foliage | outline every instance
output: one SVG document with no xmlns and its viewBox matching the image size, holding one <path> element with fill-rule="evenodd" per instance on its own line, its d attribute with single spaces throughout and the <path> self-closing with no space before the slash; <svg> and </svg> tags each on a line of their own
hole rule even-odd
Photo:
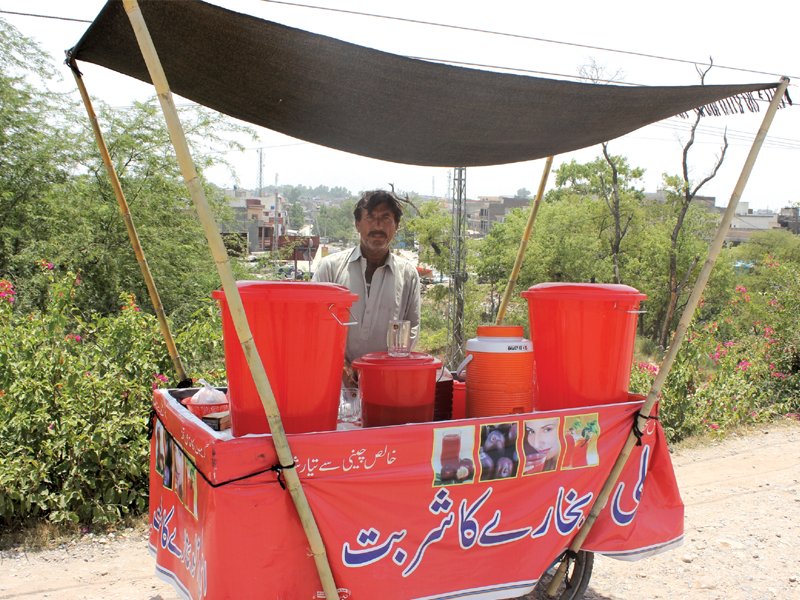
<svg viewBox="0 0 800 600">
<path fill-rule="evenodd" d="M 302 206 L 298 201 L 294 201 L 289 206 L 288 212 L 289 228 L 296 230 L 298 230 L 302 228 L 304 224 L 304 214 Z"/>
<path fill-rule="evenodd" d="M 48 93 L 45 86 L 53 75 L 52 67 L 48 66 L 44 55 L 33 42 L 26 39 L 4 21 L 0 20 L 0 275 L 14 272 L 15 258 L 25 250 L 27 240 L 37 237 L 54 226 L 46 212 L 39 212 L 38 200 L 55 184 L 66 181 L 70 165 L 69 136 L 62 116 L 70 108 L 61 96 Z"/>
<path fill-rule="evenodd" d="M 357 233 L 354 226 L 354 219 L 353 210 L 356 203 L 352 201 L 346 201 L 338 205 L 324 205 L 320 206 L 315 216 L 314 229 L 315 233 L 320 236 L 332 240 L 337 240 L 347 244 L 354 243 L 357 239 Z"/>
<path fill-rule="evenodd" d="M 687 334 L 662 391 L 661 404 L 661 419 L 669 438 L 675 440 L 706 431 L 721 432 L 741 424 L 766 421 L 778 415 L 797 412 L 800 408 L 800 335 L 795 320 L 800 304 L 800 277 L 796 268 L 783 266 L 774 262 L 764 266 L 769 283 L 761 290 L 743 284 L 758 281 L 758 275 L 745 275 L 739 284 L 728 290 L 728 302 L 714 320 L 694 322 Z M 654 364 L 642 361 L 633 366 L 631 390 L 646 394 L 658 369 Z"/>
<path fill-rule="evenodd" d="M 130 294 L 120 296 L 121 308 L 111 314 L 82 314 L 75 305 L 82 283 L 74 273 L 62 273 L 46 261 L 38 266 L 46 283 L 46 302 L 42 309 L 25 314 L 15 308 L 19 294 L 6 282 L 0 286 L 6 293 L 0 297 L 0 524 L 13 525 L 44 517 L 54 522 L 107 523 L 146 511 L 149 453 L 146 431 L 153 387 L 164 387 L 172 367 L 154 317 L 140 310 Z M 196 375 L 215 381 L 222 374 L 220 328 L 209 309 L 194 324 L 176 331 L 177 344 Z"/>
<path fill-rule="evenodd" d="M 418 252 L 419 262 L 430 266 L 442 273 L 447 273 L 449 269 L 451 254 L 450 240 L 452 228 L 452 221 L 450 216 L 439 202 L 429 201 L 418 205 L 420 213 L 403 218 L 400 234 L 413 239 Z"/>
</svg>

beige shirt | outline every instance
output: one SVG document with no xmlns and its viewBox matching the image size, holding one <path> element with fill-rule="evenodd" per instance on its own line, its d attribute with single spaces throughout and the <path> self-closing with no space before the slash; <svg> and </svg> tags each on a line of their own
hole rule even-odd
<svg viewBox="0 0 800 600">
<path fill-rule="evenodd" d="M 389 321 L 393 319 L 410 320 L 412 348 L 418 337 L 420 317 L 420 285 L 418 273 L 411 262 L 390 252 L 384 265 L 376 269 L 368 287 L 365 275 L 367 263 L 358 246 L 353 249 L 335 253 L 323 258 L 313 277 L 313 281 L 334 283 L 345 286 L 360 297 L 351 308 L 352 317 L 358 323 L 349 327 L 345 358 L 350 362 L 367 353 L 387 350 L 386 336 Z"/>
</svg>

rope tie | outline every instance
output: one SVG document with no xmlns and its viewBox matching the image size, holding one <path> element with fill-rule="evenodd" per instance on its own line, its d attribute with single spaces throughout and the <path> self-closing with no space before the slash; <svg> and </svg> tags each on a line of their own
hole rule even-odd
<svg viewBox="0 0 800 600">
<path fill-rule="evenodd" d="M 639 412 L 634 415 L 633 433 L 637 439 L 636 446 L 642 446 L 642 438 L 644 434 L 639 427 L 638 419 L 641 418 L 648 420 L 653 420 L 657 421 L 659 420 L 657 416 L 647 416 Z"/>
<path fill-rule="evenodd" d="M 568 591 L 568 589 L 572 588 L 572 578 L 570 575 L 570 567 L 575 565 L 578 557 L 578 553 L 570 549 L 566 549 L 564 553 L 562 560 L 567 560 L 567 565 L 565 573 L 565 587 Z"/>
<path fill-rule="evenodd" d="M 282 489 L 286 491 L 286 485 L 282 473 L 284 469 L 291 469 L 296 467 L 296 463 L 293 461 L 291 465 L 284 466 L 279 463 L 274 465 L 267 470 L 277 472 L 277 481 Z"/>
</svg>

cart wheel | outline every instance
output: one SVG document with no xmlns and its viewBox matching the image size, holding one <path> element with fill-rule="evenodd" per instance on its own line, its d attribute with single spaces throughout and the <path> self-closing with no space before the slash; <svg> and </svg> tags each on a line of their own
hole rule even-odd
<svg viewBox="0 0 800 600">
<path fill-rule="evenodd" d="M 588 586 L 592 572 L 594 555 L 590 552 L 579 551 L 576 560 L 572 562 L 566 580 L 562 582 L 554 599 L 547 598 L 547 589 L 561 561 L 556 561 L 542 576 L 531 594 L 524 596 L 522 600 L 581 600 Z M 565 583 L 569 580 L 569 586 Z"/>
</svg>

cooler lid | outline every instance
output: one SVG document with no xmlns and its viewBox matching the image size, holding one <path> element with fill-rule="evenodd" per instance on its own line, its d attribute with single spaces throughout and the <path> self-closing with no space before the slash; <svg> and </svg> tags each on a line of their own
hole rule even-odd
<svg viewBox="0 0 800 600">
<path fill-rule="evenodd" d="M 319 282 L 287 281 L 255 281 L 245 280 L 236 282 L 240 295 L 250 297 L 262 295 L 272 300 L 298 302 L 330 302 L 335 303 L 348 302 L 352 303 L 358 299 L 358 295 L 353 293 L 347 288 L 338 284 Z M 225 297 L 222 289 L 212 291 L 212 297 L 222 301 Z"/>
<path fill-rule="evenodd" d="M 477 327 L 477 337 L 491 337 L 514 338 L 522 338 L 524 335 L 524 331 L 522 326 L 485 325 Z"/>
<path fill-rule="evenodd" d="M 356 368 L 402 368 L 411 367 L 415 368 L 426 367 L 434 368 L 438 369 L 442 364 L 440 360 L 428 354 L 419 352 L 411 352 L 407 357 L 398 357 L 390 356 L 388 352 L 376 352 L 364 355 L 353 361 L 352 365 Z"/>
<path fill-rule="evenodd" d="M 534 297 L 539 298 L 554 299 L 559 298 L 570 299 L 635 300 L 633 299 L 643 300 L 648 297 L 635 288 L 626 285 L 618 284 L 574 283 L 547 282 L 535 285 L 520 293 L 522 297 L 529 298 Z"/>
</svg>

